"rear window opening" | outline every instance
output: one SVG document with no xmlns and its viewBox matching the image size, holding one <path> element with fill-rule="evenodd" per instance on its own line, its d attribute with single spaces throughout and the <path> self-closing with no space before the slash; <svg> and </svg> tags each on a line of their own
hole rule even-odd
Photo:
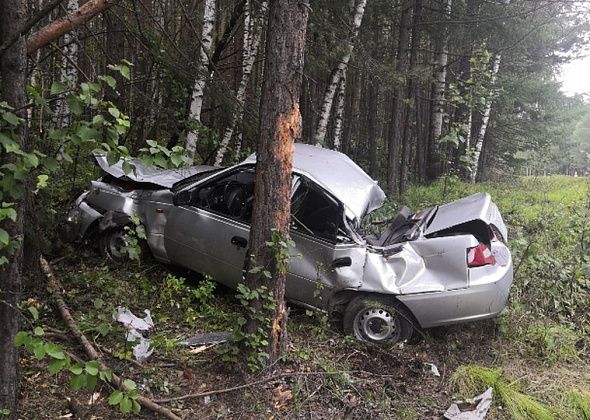
<svg viewBox="0 0 590 420">
<path fill-rule="evenodd" d="M 431 238 L 471 234 L 481 243 L 489 245 L 494 238 L 494 233 L 490 228 L 488 224 L 479 219 L 466 222 L 428 235 L 427 238 Z"/>
</svg>

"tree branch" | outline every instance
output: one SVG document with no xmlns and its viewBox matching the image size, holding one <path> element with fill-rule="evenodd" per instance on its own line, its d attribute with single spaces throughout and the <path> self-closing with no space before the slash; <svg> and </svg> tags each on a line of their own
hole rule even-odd
<svg viewBox="0 0 590 420">
<path fill-rule="evenodd" d="M 51 0 L 51 1 L 29 18 L 19 30 L 12 34 L 9 39 L 4 42 L 0 47 L 0 58 L 4 53 L 5 51 L 17 41 L 19 37 L 24 35 L 36 24 L 42 19 L 46 16 L 56 7 L 64 0 Z"/>
<path fill-rule="evenodd" d="M 58 280 L 55 276 L 49 264 L 42 255 L 40 258 L 40 265 L 47 279 L 48 289 L 64 321 L 74 336 L 82 346 L 89 358 L 97 361 L 102 371 L 108 368 L 101 359 L 98 352 L 77 325 L 68 308 L 63 298 L 61 291 L 62 288 Z M 169 419 L 176 420 L 182 420 L 177 416 L 170 410 L 158 404 L 149 398 L 139 395 L 136 400 L 142 406 Z M 124 379 L 113 373 L 112 376 L 112 383 L 122 391 L 126 392 L 127 390 L 124 384 Z"/>
<path fill-rule="evenodd" d="M 37 50 L 57 39 L 66 33 L 81 26 L 99 13 L 114 5 L 119 0 L 90 0 L 75 11 L 64 17 L 50 23 L 31 35 L 27 41 L 27 54 L 30 55 Z"/>
</svg>

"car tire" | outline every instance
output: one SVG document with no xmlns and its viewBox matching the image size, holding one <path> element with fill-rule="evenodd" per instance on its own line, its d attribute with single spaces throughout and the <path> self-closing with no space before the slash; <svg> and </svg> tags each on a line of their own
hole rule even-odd
<svg viewBox="0 0 590 420">
<path fill-rule="evenodd" d="M 414 331 L 411 313 L 398 301 L 393 298 L 389 297 L 374 295 L 359 295 L 351 300 L 347 306 L 344 314 L 343 323 L 344 333 L 355 336 L 358 340 L 379 344 L 392 344 L 398 342 L 406 342 L 410 340 Z"/>
<path fill-rule="evenodd" d="M 125 242 L 124 238 L 125 232 L 123 228 L 116 229 L 111 229 L 105 232 L 100 236 L 98 246 L 99 244 L 99 251 L 102 257 L 109 260 L 120 263 L 126 263 L 129 259 L 127 253 L 123 251 L 123 247 L 125 247 Z"/>
</svg>

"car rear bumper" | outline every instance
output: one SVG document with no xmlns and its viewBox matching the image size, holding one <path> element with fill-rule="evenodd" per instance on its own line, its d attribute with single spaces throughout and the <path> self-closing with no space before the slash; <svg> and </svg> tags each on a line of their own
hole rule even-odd
<svg viewBox="0 0 590 420">
<path fill-rule="evenodd" d="M 468 288 L 449 291 L 403 295 L 398 295 L 397 298 L 408 307 L 422 328 L 428 328 L 496 317 L 506 305 L 511 285 L 513 281 L 513 268 L 512 263 L 510 259 L 505 266 L 496 266 L 492 269 L 484 267 L 472 269 L 475 274 Z"/>
</svg>

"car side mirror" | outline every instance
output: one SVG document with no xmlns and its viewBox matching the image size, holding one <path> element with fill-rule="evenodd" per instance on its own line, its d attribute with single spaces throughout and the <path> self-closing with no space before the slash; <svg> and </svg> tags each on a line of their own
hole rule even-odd
<svg viewBox="0 0 590 420">
<path fill-rule="evenodd" d="M 190 200 L 191 196 L 190 192 L 185 190 L 186 191 L 181 191 L 177 193 L 173 196 L 173 204 L 176 205 L 186 205 L 190 203 Z"/>
</svg>

